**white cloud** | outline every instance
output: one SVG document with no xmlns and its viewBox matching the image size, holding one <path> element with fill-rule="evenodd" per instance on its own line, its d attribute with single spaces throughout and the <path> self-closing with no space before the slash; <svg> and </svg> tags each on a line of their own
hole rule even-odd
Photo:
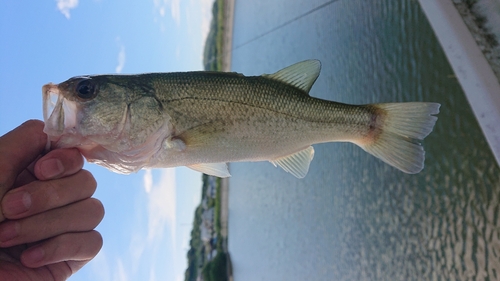
<svg viewBox="0 0 500 281">
<path fill-rule="evenodd" d="M 117 73 L 121 73 L 125 65 L 126 59 L 125 47 L 122 45 L 120 45 L 120 50 L 118 54 L 118 63 L 115 69 L 116 74 Z"/>
<path fill-rule="evenodd" d="M 154 183 L 148 195 L 148 234 L 147 236 L 148 242 L 153 243 L 163 238 L 164 229 L 169 228 L 171 233 L 172 242 L 175 241 L 176 221 L 176 189 L 175 168 L 170 168 L 168 169 L 162 169 L 160 179 L 158 183 Z"/>
<path fill-rule="evenodd" d="M 201 2 L 201 11 L 202 15 L 201 22 L 202 42 L 204 43 L 205 42 L 209 32 L 211 20 L 212 20 L 212 9 L 214 2 L 214 0 L 198 0 Z"/>
<path fill-rule="evenodd" d="M 144 173 L 143 180 L 144 188 L 146 192 L 146 193 L 150 193 L 153 186 L 153 183 L 152 172 L 150 169 L 146 169 Z"/>
<path fill-rule="evenodd" d="M 116 261 L 110 263 L 109 258 L 104 249 L 102 249 L 98 254 L 89 264 L 92 270 L 93 280 L 101 280 L 124 281 L 129 281 L 129 273 L 126 269 L 121 258 L 114 259 L 114 256 L 110 259 Z"/>
<path fill-rule="evenodd" d="M 60 12 L 68 19 L 70 19 L 70 10 L 76 8 L 78 4 L 78 0 L 57 0 L 57 7 Z"/>
<path fill-rule="evenodd" d="M 166 16 L 166 12 L 169 8 L 170 10 L 170 14 L 172 19 L 176 24 L 178 26 L 180 25 L 181 19 L 181 0 L 153 0 L 155 12 L 161 17 L 159 18 L 163 18 Z M 164 26 L 162 22 L 159 22 L 163 32 Z M 155 22 L 158 22 L 158 19 L 155 18 Z"/>
<path fill-rule="evenodd" d="M 110 268 L 105 250 L 106 249 L 101 249 L 101 251 L 90 261 L 89 265 L 92 271 L 92 276 L 94 276 L 96 281 L 97 280 L 110 280 Z"/>
<path fill-rule="evenodd" d="M 117 262 L 117 267 L 115 273 L 114 271 L 113 281 L 127 281 L 129 280 L 125 268 L 121 259 L 118 259 Z"/>
<path fill-rule="evenodd" d="M 102 268 L 103 272 L 96 276 L 106 277 L 98 280 L 126 281 L 131 280 L 146 280 L 153 281 L 157 280 L 159 272 L 163 271 L 165 262 L 170 261 L 174 268 L 177 263 L 175 260 L 177 223 L 176 214 L 176 171 L 174 167 L 169 169 L 145 170 L 142 177 L 145 193 L 137 198 L 146 212 L 139 211 L 141 219 L 136 218 L 132 224 L 138 226 L 145 222 L 147 227 L 135 227 L 131 234 L 129 247 L 125 252 L 127 256 L 113 256 L 108 260 L 104 257 L 98 258 L 99 265 L 93 267 L 93 271 L 96 272 Z M 145 261 L 150 261 L 145 269 L 140 267 L 145 266 Z M 140 275 L 141 279 L 133 279 Z M 165 248 L 165 243 L 171 244 Z M 172 277 L 167 280 L 177 280 Z M 184 268 L 180 271 L 184 273 Z M 173 272 L 168 274 L 178 274 Z M 166 248 L 170 251 L 165 252 Z"/>
<path fill-rule="evenodd" d="M 171 14 L 173 19 L 177 25 L 178 27 L 180 24 L 181 17 L 180 6 L 180 0 L 171 0 Z"/>
<path fill-rule="evenodd" d="M 129 255 L 131 262 L 131 266 L 129 270 L 134 273 L 139 269 L 140 262 L 143 257 L 143 254 L 146 250 L 145 235 L 139 232 L 133 232 L 132 235 L 129 248 Z"/>
<path fill-rule="evenodd" d="M 151 267 L 150 272 L 149 281 L 154 281 L 158 280 L 156 278 L 156 274 L 154 269 L 152 268 Z"/>
</svg>

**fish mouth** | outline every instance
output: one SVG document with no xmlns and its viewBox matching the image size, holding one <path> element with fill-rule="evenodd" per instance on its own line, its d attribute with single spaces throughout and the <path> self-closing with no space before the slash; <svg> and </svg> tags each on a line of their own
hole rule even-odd
<svg viewBox="0 0 500 281">
<path fill-rule="evenodd" d="M 58 141 L 63 134 L 75 134 L 77 121 L 77 107 L 76 103 L 65 98 L 59 89 L 57 84 L 51 84 L 44 85 L 42 89 L 43 99 L 43 116 L 45 124 L 44 131 L 49 137 L 51 141 Z"/>
</svg>

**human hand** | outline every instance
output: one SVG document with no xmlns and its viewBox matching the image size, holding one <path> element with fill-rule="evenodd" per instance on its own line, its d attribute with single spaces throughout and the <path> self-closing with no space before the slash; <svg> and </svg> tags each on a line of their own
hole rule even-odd
<svg viewBox="0 0 500 281">
<path fill-rule="evenodd" d="M 92 175 L 87 170 L 82 170 L 83 159 L 77 149 L 56 149 L 42 156 L 48 137 L 43 133 L 43 121 L 29 121 L 0 138 L 0 276 L 0 280 L 65 280 L 96 256 L 102 246 L 102 236 L 94 230 L 103 218 L 104 210 L 100 201 L 91 197 L 95 190 L 96 183 Z"/>
</svg>

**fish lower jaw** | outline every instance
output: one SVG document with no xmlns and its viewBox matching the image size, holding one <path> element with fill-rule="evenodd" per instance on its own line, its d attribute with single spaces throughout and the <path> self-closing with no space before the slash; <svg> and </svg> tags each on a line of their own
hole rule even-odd
<svg viewBox="0 0 500 281">
<path fill-rule="evenodd" d="M 65 134 L 74 134 L 76 130 L 78 108 L 76 102 L 66 99 L 60 92 L 57 85 L 53 84 L 48 84 L 43 87 L 43 114 L 45 125 L 44 132 L 51 136 L 57 136 Z"/>
<path fill-rule="evenodd" d="M 51 135 L 50 132 L 46 132 L 46 130 L 43 131 L 49 136 L 49 139 L 53 148 L 71 148 L 75 147 L 80 149 L 80 147 L 90 147 L 97 146 L 97 144 L 91 142 L 85 139 L 78 135 L 72 134 L 66 134 L 66 133 L 59 135 Z"/>
</svg>

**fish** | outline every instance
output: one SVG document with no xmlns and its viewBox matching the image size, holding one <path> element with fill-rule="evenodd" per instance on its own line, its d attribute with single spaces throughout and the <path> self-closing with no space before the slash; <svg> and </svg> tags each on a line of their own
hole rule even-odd
<svg viewBox="0 0 500 281">
<path fill-rule="evenodd" d="M 73 77 L 59 84 L 48 83 L 42 87 L 43 103 L 44 130 L 55 148 L 76 147 L 89 162 L 98 164 L 118 173 L 129 174 L 144 168 L 163 168 L 185 166 L 203 173 L 220 177 L 230 177 L 227 162 L 245 162 L 268 161 L 299 178 L 305 178 L 314 155 L 313 144 L 333 142 L 351 142 L 388 164 L 408 174 L 418 174 L 424 167 L 425 152 L 420 142 L 433 130 L 441 104 L 432 102 L 413 102 L 352 105 L 312 97 L 309 93 L 320 73 L 321 63 L 317 60 L 306 60 L 287 67 L 274 73 L 257 76 L 245 76 L 239 73 L 201 71 L 139 74 L 131 75 L 89 75 Z"/>
</svg>

